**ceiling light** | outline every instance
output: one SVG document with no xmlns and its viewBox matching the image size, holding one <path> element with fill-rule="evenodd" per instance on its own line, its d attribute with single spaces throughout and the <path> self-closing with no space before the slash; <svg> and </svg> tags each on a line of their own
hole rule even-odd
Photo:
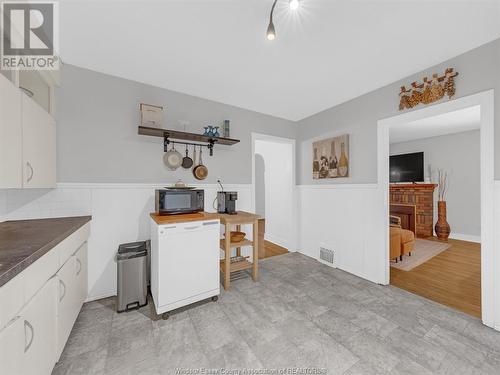
<svg viewBox="0 0 500 375">
<path fill-rule="evenodd" d="M 273 14 L 277 0 L 274 0 L 271 10 L 270 15 L 270 19 L 269 24 L 267 30 L 266 36 L 268 40 L 274 40 L 276 36 L 275 28 L 273 22 Z"/>
<path fill-rule="evenodd" d="M 266 36 L 268 40 L 274 40 L 276 36 L 274 25 L 271 20 L 267 30 Z"/>
<path fill-rule="evenodd" d="M 289 0 L 289 6 L 291 10 L 296 10 L 299 6 L 299 0 Z"/>
</svg>

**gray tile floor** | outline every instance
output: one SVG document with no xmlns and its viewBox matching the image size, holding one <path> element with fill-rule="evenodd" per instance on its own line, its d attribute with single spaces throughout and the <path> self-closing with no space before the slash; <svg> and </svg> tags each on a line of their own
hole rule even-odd
<svg viewBox="0 0 500 375">
<path fill-rule="evenodd" d="M 119 314 L 115 313 L 114 298 L 85 304 L 79 316 L 60 361 L 53 374 L 175 374 L 177 369 L 241 369 L 310 368 L 326 370 L 328 374 L 500 374 L 500 334 L 482 325 L 479 320 L 396 288 L 379 286 L 339 270 L 333 269 L 298 253 L 291 253 L 261 261 L 261 281 L 254 283 L 247 277 L 234 281 L 230 292 L 222 292 L 218 302 L 201 303 L 174 313 L 168 321 L 157 320 L 149 306 L 137 311 Z"/>
</svg>

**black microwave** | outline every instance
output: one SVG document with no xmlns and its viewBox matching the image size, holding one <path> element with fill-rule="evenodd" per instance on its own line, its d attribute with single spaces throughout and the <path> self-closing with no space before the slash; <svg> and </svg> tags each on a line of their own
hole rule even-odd
<svg viewBox="0 0 500 375">
<path fill-rule="evenodd" d="M 157 214 L 162 215 L 178 214 L 199 212 L 204 210 L 204 190 L 197 189 L 193 190 L 181 189 L 157 189 L 155 195 L 155 209 Z"/>
</svg>

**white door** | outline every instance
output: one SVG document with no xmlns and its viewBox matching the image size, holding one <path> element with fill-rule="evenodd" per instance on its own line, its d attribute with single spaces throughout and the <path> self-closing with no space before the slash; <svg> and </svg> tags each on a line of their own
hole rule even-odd
<svg viewBox="0 0 500 375">
<path fill-rule="evenodd" d="M 219 225 L 205 225 L 201 222 L 178 224 L 175 228 L 171 226 L 159 227 L 158 281 L 159 285 L 159 299 L 158 304 L 161 306 L 217 289 L 219 285 Z"/>
<path fill-rule="evenodd" d="M 76 271 L 75 269 L 76 285 L 78 290 L 77 297 L 77 301 L 78 311 L 80 310 L 84 302 L 87 297 L 88 283 L 88 260 L 87 262 L 88 246 L 86 241 L 78 250 L 74 255 L 75 259 Z"/>
<path fill-rule="evenodd" d="M 23 324 L 24 320 L 18 317 L 13 321 L 0 332 L 0 374 L 21 374 L 22 369 L 21 368 L 23 354 L 25 347 L 25 334 Z"/>
<path fill-rule="evenodd" d="M 56 184 L 56 124 L 54 119 L 41 107 L 23 93 L 22 96 L 22 106 L 23 166 L 23 187 L 28 188 L 53 188 Z"/>
<path fill-rule="evenodd" d="M 22 137 L 21 114 L 21 94 L 18 88 L 13 85 L 4 75 L 0 75 L 0 188 L 22 188 Z"/>
<path fill-rule="evenodd" d="M 56 322 L 57 278 L 52 277 L 44 286 L 23 309 L 20 314 L 24 330 L 22 337 L 24 338 L 24 349 L 22 355 L 22 375 L 49 375 L 54 367 L 55 361 L 56 337 Z"/>
<path fill-rule="evenodd" d="M 57 303 L 57 341 L 56 360 L 58 360 L 63 350 L 79 311 L 78 301 L 79 293 L 76 281 L 76 258 L 72 255 L 57 273 L 58 292 Z"/>
</svg>

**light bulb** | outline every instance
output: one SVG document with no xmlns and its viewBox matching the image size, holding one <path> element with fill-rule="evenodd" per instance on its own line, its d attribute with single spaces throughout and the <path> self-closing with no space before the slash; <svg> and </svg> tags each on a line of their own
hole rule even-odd
<svg viewBox="0 0 500 375">
<path fill-rule="evenodd" d="M 270 23 L 267 30 L 266 36 L 268 40 L 274 40 L 276 36 L 274 25 L 271 21 Z"/>
<path fill-rule="evenodd" d="M 289 6 L 291 10 L 296 10 L 299 6 L 299 0 L 289 0 Z"/>
</svg>

